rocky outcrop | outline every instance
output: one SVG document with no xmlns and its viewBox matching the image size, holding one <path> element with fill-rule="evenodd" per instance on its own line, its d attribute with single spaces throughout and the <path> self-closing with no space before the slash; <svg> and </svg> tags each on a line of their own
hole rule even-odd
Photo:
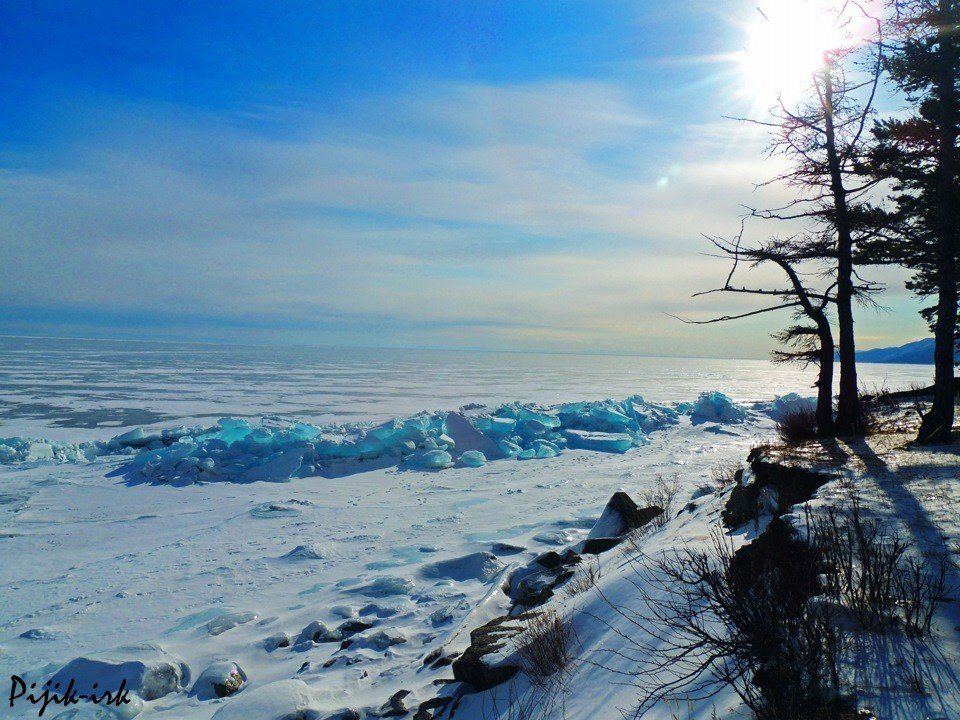
<svg viewBox="0 0 960 720">
<path fill-rule="evenodd" d="M 580 546 L 579 553 L 594 555 L 610 550 L 621 542 L 626 534 L 646 525 L 665 511 L 661 508 L 656 506 L 641 508 L 624 491 L 617 491 L 609 500 L 600 517 L 591 530 L 587 538 Z"/>
<path fill-rule="evenodd" d="M 455 680 L 470 684 L 476 691 L 483 691 L 508 681 L 520 671 L 519 666 L 505 661 L 500 652 L 506 648 L 509 641 L 524 631 L 523 621 L 532 616 L 531 612 L 514 617 L 501 616 L 473 630 L 470 635 L 471 639 L 470 645 L 458 659 L 453 662 L 452 667 Z"/>
<path fill-rule="evenodd" d="M 516 570 L 511 574 L 506 587 L 506 592 L 516 606 L 534 607 L 542 604 L 553 596 L 555 588 L 573 576 L 574 572 L 571 566 L 580 562 L 580 556 L 571 550 L 562 555 L 554 551 L 549 551 L 539 556 L 526 566 Z"/>
<path fill-rule="evenodd" d="M 733 489 L 721 514 L 722 523 L 731 530 L 754 520 L 764 514 L 778 516 L 784 513 L 792 506 L 809 500 L 820 487 L 838 476 L 831 474 L 818 472 L 799 466 L 792 466 L 770 461 L 761 450 L 753 450 L 748 457 L 750 468 L 749 479 L 744 483 L 745 474 L 739 471 L 736 477 L 738 483 Z"/>
</svg>

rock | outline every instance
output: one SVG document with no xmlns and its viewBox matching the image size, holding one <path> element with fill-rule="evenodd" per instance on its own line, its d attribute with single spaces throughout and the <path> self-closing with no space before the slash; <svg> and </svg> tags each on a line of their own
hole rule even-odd
<svg viewBox="0 0 960 720">
<path fill-rule="evenodd" d="M 202 700 L 227 697 L 240 691 L 247 682 L 247 675 L 237 663 L 230 661 L 214 662 L 204 670 L 194 684 L 191 694 Z"/>
<path fill-rule="evenodd" d="M 33 628 L 21 633 L 18 637 L 22 639 L 35 640 L 52 640 L 56 638 L 57 635 L 43 628 Z"/>
<path fill-rule="evenodd" d="M 285 633 L 281 632 L 265 638 L 263 642 L 264 648 L 267 652 L 272 652 L 279 648 L 285 648 L 290 646 L 291 642 L 290 636 Z"/>
<path fill-rule="evenodd" d="M 783 465 L 766 459 L 760 449 L 754 449 L 747 458 L 751 468 L 749 474 L 741 472 L 738 476 L 738 483 L 731 491 L 721 516 L 724 525 L 730 529 L 739 527 L 763 514 L 778 516 L 796 504 L 808 501 L 820 487 L 838 476 L 833 474 L 815 472 L 803 467 Z"/>
<path fill-rule="evenodd" d="M 402 633 L 395 629 L 383 629 L 369 635 L 354 639 L 355 646 L 359 648 L 366 648 L 379 651 L 383 651 L 392 646 L 406 643 L 407 639 Z"/>
<path fill-rule="evenodd" d="M 568 550 L 563 556 L 552 550 L 540 555 L 526 566 L 516 570 L 510 575 L 506 589 L 508 596 L 513 600 L 515 605 L 530 607 L 541 605 L 551 598 L 555 587 L 570 578 L 573 573 L 569 566 L 580 562 L 580 557 L 577 553 Z"/>
<path fill-rule="evenodd" d="M 433 720 L 434 716 L 433 710 L 442 710 L 451 702 L 452 698 L 448 697 L 434 697 L 420 703 L 416 712 L 413 717 L 413 720 Z"/>
<path fill-rule="evenodd" d="M 526 547 L 502 542 L 496 542 L 491 548 L 494 555 L 501 556 L 506 556 L 518 554 L 526 551 Z"/>
<path fill-rule="evenodd" d="M 595 538 L 589 538 L 582 543 L 581 553 L 585 555 L 597 555 L 607 551 L 617 546 L 623 541 L 623 537 L 599 537 Z"/>
<path fill-rule="evenodd" d="M 377 710 L 371 713 L 372 717 L 379 718 L 402 717 L 408 713 L 409 709 L 403 700 L 412 693 L 408 690 L 401 690 L 393 694 L 388 701 Z"/>
<path fill-rule="evenodd" d="M 505 566 L 493 553 L 485 552 L 477 552 L 468 555 L 427 564 L 421 570 L 421 574 L 427 578 L 435 578 L 450 579 L 458 581 L 479 580 L 483 582 L 488 582 L 498 575 Z"/>
<path fill-rule="evenodd" d="M 118 688 L 123 681 L 129 690 L 144 700 L 150 701 L 181 690 L 190 680 L 189 668 L 183 660 L 164 651 L 160 646 L 152 644 L 137 644 L 76 658 L 59 670 L 50 681 L 51 687 L 59 682 L 64 688 L 73 678 L 78 694 L 91 694 L 93 682 L 101 688 Z"/>
<path fill-rule="evenodd" d="M 375 624 L 357 619 L 355 620 L 347 620 L 337 627 L 337 632 L 339 636 L 335 640 L 339 640 L 372 628 Z"/>
<path fill-rule="evenodd" d="M 640 509 L 632 499 L 624 491 L 617 491 L 610 499 L 604 509 L 603 513 L 589 533 L 588 538 L 611 537 L 616 537 L 638 528 L 642 527 L 658 516 L 663 513 L 663 509 L 655 506 Z"/>
<path fill-rule="evenodd" d="M 509 624 L 524 617 L 512 618 L 503 615 L 473 630 L 470 635 L 472 644 L 452 664 L 454 679 L 471 684 L 477 691 L 484 691 L 510 680 L 518 673 L 520 668 L 515 665 L 496 661 L 495 654 L 505 647 L 508 640 L 523 632 L 523 627 L 518 624 Z"/>
<path fill-rule="evenodd" d="M 327 715 L 319 710 L 312 689 L 301 680 L 290 679 L 273 682 L 244 692 L 229 701 L 213 715 L 213 720 L 320 720 Z"/>
<path fill-rule="evenodd" d="M 356 709 L 345 708 L 324 716 L 323 720 L 361 720 L 361 715 Z"/>
<path fill-rule="evenodd" d="M 303 628 L 294 643 L 295 648 L 316 643 L 322 643 L 339 642 L 342 638 L 339 632 L 332 630 L 322 623 L 318 621 L 313 621 Z"/>
</svg>

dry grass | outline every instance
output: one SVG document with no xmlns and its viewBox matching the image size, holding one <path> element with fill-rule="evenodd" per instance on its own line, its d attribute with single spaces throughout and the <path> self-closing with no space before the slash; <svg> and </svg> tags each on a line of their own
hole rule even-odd
<svg viewBox="0 0 960 720">
<path fill-rule="evenodd" d="M 572 644 L 573 638 L 573 630 L 570 623 L 554 611 L 551 610 L 533 615 L 527 619 L 521 639 L 523 643 L 518 650 L 523 670 L 534 687 L 543 688 L 560 681 L 568 674 L 573 660 Z"/>
<path fill-rule="evenodd" d="M 741 465 L 737 463 L 735 464 L 719 464 L 712 468 L 710 472 L 711 480 L 717 485 L 724 488 L 737 483 L 738 474 L 742 471 Z"/>
<path fill-rule="evenodd" d="M 789 444 L 794 444 L 811 441 L 817 438 L 818 428 L 816 412 L 810 409 L 804 408 L 787 412 L 777 421 L 776 426 L 778 435 L 783 442 Z"/>
<path fill-rule="evenodd" d="M 653 529 L 658 529 L 664 526 L 674 515 L 674 506 L 679 490 L 679 484 L 677 478 L 666 479 L 660 473 L 654 477 L 654 481 L 652 486 L 640 494 L 641 505 L 661 507 L 664 511 L 648 524 Z"/>
<path fill-rule="evenodd" d="M 582 563 L 572 578 L 562 586 L 562 590 L 569 598 L 583 593 L 593 588 L 601 576 L 599 561 L 595 559 Z"/>
</svg>

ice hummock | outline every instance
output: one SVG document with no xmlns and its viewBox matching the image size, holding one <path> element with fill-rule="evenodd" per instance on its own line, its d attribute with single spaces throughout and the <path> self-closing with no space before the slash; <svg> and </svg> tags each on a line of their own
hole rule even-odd
<svg viewBox="0 0 960 720">
<path fill-rule="evenodd" d="M 118 472 L 131 481 L 184 485 L 202 482 L 224 481 L 240 483 L 286 481 L 297 477 L 340 476 L 368 468 L 396 465 L 407 470 L 438 471 L 453 467 L 479 467 L 490 461 L 505 459 L 531 460 L 553 458 L 569 449 L 621 453 L 648 443 L 647 435 L 679 423 L 682 411 L 690 414 L 692 421 L 743 422 L 748 412 L 721 393 L 702 393 L 696 403 L 675 407 L 647 402 L 639 394 L 620 400 L 565 403 L 554 406 L 511 403 L 492 409 L 480 406 L 465 407 L 458 412 L 423 413 L 373 426 L 366 424 L 323 426 L 273 419 L 254 421 L 226 416 L 210 427 L 178 427 L 150 432 L 138 427 L 104 441 L 73 445 L 18 438 L 0 439 L 0 463 L 10 464 L 30 461 L 87 462 L 104 455 L 131 455 Z"/>
</svg>

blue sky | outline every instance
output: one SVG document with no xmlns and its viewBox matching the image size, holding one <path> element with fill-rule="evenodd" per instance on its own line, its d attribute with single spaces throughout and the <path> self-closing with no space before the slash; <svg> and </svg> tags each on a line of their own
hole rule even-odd
<svg viewBox="0 0 960 720">
<path fill-rule="evenodd" d="M 770 174 L 757 133 L 721 117 L 752 109 L 730 55 L 743 47 L 743 24 L 754 11 L 754 3 L 661 2 L 142 2 L 6 1 L 0 12 L 0 333 L 226 341 L 761 356 L 772 346 L 767 334 L 785 317 L 703 328 L 683 327 L 664 313 L 698 316 L 744 307 L 735 299 L 690 300 L 689 294 L 722 276 L 723 266 L 698 254 L 705 249 L 700 233 L 733 233 L 740 203 L 758 200 L 752 185 Z M 890 314 L 864 314 L 859 326 L 864 346 L 913 340 L 925 332 L 896 276 L 891 279 Z"/>
</svg>

